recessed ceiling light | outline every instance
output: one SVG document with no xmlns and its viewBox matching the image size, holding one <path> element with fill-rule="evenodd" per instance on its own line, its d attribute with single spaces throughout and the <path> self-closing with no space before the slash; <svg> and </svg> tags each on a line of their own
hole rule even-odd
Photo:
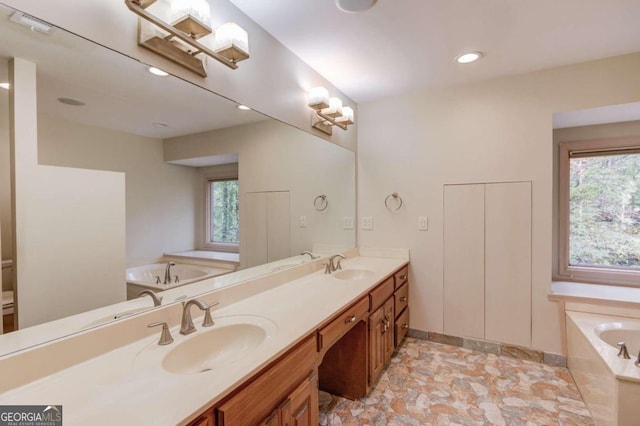
<svg viewBox="0 0 640 426">
<path fill-rule="evenodd" d="M 237 105 L 237 108 L 244 111 L 251 110 L 251 108 L 247 106 L 240 104 L 241 105 Z"/>
<path fill-rule="evenodd" d="M 476 51 L 472 52 L 465 53 L 456 57 L 456 61 L 459 63 L 464 64 L 471 63 L 476 61 L 482 57 L 482 52 Z"/>
<path fill-rule="evenodd" d="M 7 90 L 11 89 L 10 88 L 10 83 L 0 83 L 0 88 Z"/>
<path fill-rule="evenodd" d="M 164 77 L 169 75 L 168 73 L 158 68 L 154 67 L 149 67 L 147 68 L 148 72 L 149 72 L 154 75 Z"/>
<path fill-rule="evenodd" d="M 74 106 L 82 106 L 86 105 L 86 103 L 80 100 L 71 98 L 63 97 L 61 97 L 57 99 L 57 100 L 62 103 L 67 105 Z"/>
<path fill-rule="evenodd" d="M 169 127 L 168 124 L 159 122 L 156 122 L 152 123 L 154 127 L 159 128 L 165 128 Z"/>
<path fill-rule="evenodd" d="M 377 0 L 335 0 L 336 6 L 341 10 L 345 12 L 352 13 L 364 11 L 369 9 L 376 4 Z"/>
</svg>

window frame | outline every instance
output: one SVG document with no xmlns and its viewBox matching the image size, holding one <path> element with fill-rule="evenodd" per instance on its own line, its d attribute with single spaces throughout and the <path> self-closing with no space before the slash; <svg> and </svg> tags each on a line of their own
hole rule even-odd
<svg viewBox="0 0 640 426">
<path fill-rule="evenodd" d="M 629 286 L 640 286 L 640 271 L 635 271 L 604 267 L 574 266 L 569 265 L 569 248 L 570 228 L 569 224 L 570 204 L 570 161 L 572 153 L 610 155 L 631 151 L 640 154 L 640 136 L 630 138 L 617 138 L 571 141 L 559 143 L 559 148 L 558 227 L 558 278 L 563 280 L 603 284 Z"/>
<path fill-rule="evenodd" d="M 232 243 L 212 242 L 211 231 L 211 185 L 216 182 L 233 181 L 238 181 L 238 188 L 240 186 L 238 175 L 227 175 L 223 176 L 205 176 L 205 240 L 203 245 L 206 250 L 239 253 L 240 242 L 236 243 Z M 240 230 L 238 230 L 238 238 L 240 241 Z M 238 199 L 240 195 L 240 191 L 238 191 Z"/>
</svg>

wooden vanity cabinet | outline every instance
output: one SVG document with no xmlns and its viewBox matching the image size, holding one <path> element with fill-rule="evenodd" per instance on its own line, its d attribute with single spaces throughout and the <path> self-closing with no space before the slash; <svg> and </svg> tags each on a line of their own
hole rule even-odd
<svg viewBox="0 0 640 426">
<path fill-rule="evenodd" d="M 395 309 L 394 336 L 394 347 L 397 348 L 407 334 L 409 327 L 409 311 L 408 302 L 409 294 L 408 271 L 408 266 L 406 266 L 394 274 L 395 289 L 394 293 Z"/>
<path fill-rule="evenodd" d="M 258 426 L 309 426 L 318 424 L 319 411 L 318 390 L 317 374 L 314 372 L 304 381 L 287 397 L 282 405 L 277 408 L 265 419 Z"/>
<path fill-rule="evenodd" d="M 369 317 L 369 385 L 373 386 L 386 365 L 390 360 L 395 348 L 394 343 L 394 297 L 388 297 L 384 304 L 374 311 Z"/>
</svg>

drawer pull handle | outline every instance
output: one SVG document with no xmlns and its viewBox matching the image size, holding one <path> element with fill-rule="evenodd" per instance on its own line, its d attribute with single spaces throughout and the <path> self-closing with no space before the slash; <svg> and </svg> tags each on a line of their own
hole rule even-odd
<svg viewBox="0 0 640 426">
<path fill-rule="evenodd" d="M 402 329 L 407 329 L 409 328 L 408 323 L 407 325 L 406 323 L 402 325 Z"/>
<path fill-rule="evenodd" d="M 407 301 L 407 297 L 403 296 L 402 298 L 401 296 L 399 300 L 402 302 L 406 302 Z"/>
<path fill-rule="evenodd" d="M 407 279 L 407 275 L 401 275 L 397 278 L 399 278 L 399 280 L 405 280 Z"/>
<path fill-rule="evenodd" d="M 352 323 L 356 321 L 356 317 L 357 316 L 353 315 L 352 316 L 344 320 L 345 324 Z"/>
</svg>

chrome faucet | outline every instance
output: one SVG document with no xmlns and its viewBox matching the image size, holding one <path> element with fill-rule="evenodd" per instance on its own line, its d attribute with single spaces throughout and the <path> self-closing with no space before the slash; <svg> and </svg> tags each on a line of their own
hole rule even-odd
<svg viewBox="0 0 640 426">
<path fill-rule="evenodd" d="M 147 295 L 151 297 L 155 307 L 160 306 L 162 301 L 162 297 L 157 295 L 156 293 L 151 290 L 144 290 L 138 294 L 138 297 L 143 297 L 141 296 Z"/>
<path fill-rule="evenodd" d="M 171 267 L 177 265 L 172 261 L 170 261 L 166 264 L 165 269 L 164 280 L 163 284 L 170 284 L 172 283 L 171 274 Z"/>
<path fill-rule="evenodd" d="M 205 311 L 204 319 L 202 325 L 204 327 L 209 327 L 214 325 L 211 315 L 210 308 L 214 306 L 218 305 L 218 302 L 208 305 L 198 299 L 192 299 L 186 302 L 183 302 L 183 311 L 181 323 L 180 334 L 187 335 L 192 333 L 196 331 L 191 315 L 190 310 L 192 305 L 196 305 L 201 310 Z"/>
<path fill-rule="evenodd" d="M 309 255 L 311 259 L 311 260 L 315 260 L 319 258 L 321 256 L 317 256 L 312 253 L 313 252 L 307 251 L 303 251 L 303 252 L 299 254 L 303 256 L 305 255 Z"/>
<path fill-rule="evenodd" d="M 343 255 L 341 254 L 337 254 L 335 255 L 330 257 L 328 263 L 324 265 L 325 269 L 324 273 L 327 274 L 331 274 L 331 273 L 342 269 L 341 263 L 341 259 L 342 260 L 347 258 Z M 335 260 L 336 259 L 336 257 L 338 259 L 336 264 Z"/>
</svg>

